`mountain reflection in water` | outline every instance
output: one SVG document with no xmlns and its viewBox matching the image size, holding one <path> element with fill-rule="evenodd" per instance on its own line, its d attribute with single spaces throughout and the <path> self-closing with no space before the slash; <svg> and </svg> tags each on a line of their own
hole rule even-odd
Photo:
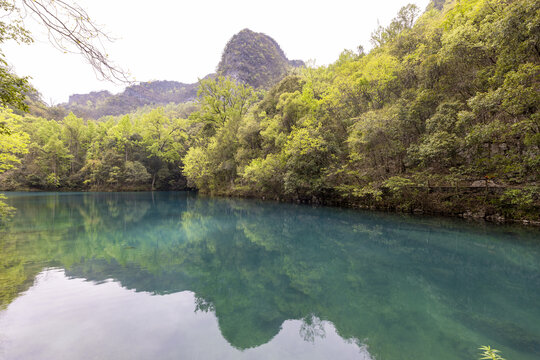
<svg viewBox="0 0 540 360">
<path fill-rule="evenodd" d="M 482 343 L 501 349 L 507 359 L 536 359 L 540 354 L 540 246 L 537 229 L 482 225 L 431 218 L 416 218 L 331 208 L 320 208 L 245 200 L 207 198 L 188 193 L 10 193 L 7 201 L 19 210 L 14 220 L 0 232 L 0 302 L 4 309 L 0 314 L 0 358 L 74 358 L 86 354 L 90 358 L 124 357 L 131 358 L 247 358 L 434 359 L 475 359 Z"/>
</svg>

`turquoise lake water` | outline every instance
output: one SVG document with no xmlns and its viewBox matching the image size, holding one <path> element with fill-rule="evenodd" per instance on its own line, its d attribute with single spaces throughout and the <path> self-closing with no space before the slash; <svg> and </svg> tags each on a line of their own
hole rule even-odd
<svg viewBox="0 0 540 360">
<path fill-rule="evenodd" d="M 465 222 L 460 220 L 410 216 L 237 199 L 211 198 L 189 193 L 7 193 L 9 204 L 18 210 L 13 220 L 0 230 L 0 359 L 269 359 L 458 360 L 477 359 L 481 344 L 498 348 L 507 360 L 540 360 L 540 229 Z"/>
</svg>

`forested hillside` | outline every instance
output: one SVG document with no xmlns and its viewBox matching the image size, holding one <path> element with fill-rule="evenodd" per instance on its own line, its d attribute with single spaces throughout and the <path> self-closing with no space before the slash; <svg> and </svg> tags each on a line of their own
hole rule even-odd
<svg viewBox="0 0 540 360">
<path fill-rule="evenodd" d="M 167 109 L 142 110 L 130 115 L 104 118 L 100 121 L 86 121 L 71 114 L 61 121 L 15 115 L 4 109 L 1 120 L 10 130 L 10 134 L 0 134 L 0 144 L 16 138 L 19 146 L 8 148 L 0 184 L 3 189 L 35 188 L 44 189 L 178 189 L 190 186 L 204 192 L 407 211 L 473 216 L 495 220 L 510 219 L 540 220 L 540 113 L 540 3 L 533 0 L 463 0 L 432 3 L 423 14 L 413 5 L 405 6 L 388 26 L 376 29 L 372 35 L 373 48 L 370 52 L 345 50 L 330 66 L 295 69 L 269 90 L 256 90 L 244 82 L 221 76 L 204 79 L 199 83 L 197 104 L 169 105 Z"/>
<path fill-rule="evenodd" d="M 143 106 L 151 105 L 155 106 L 164 105 L 171 103 L 183 103 L 195 100 L 197 91 L 197 84 L 186 84 L 174 81 L 151 81 L 129 86 L 121 93 L 114 95 L 107 91 L 92 92 L 88 94 L 77 94 L 70 96 L 68 103 L 61 105 L 68 112 L 72 112 L 78 116 L 88 119 L 98 119 L 104 116 L 111 115 L 120 115 L 132 112 Z"/>
<path fill-rule="evenodd" d="M 420 212 L 439 212 L 480 217 L 539 217 L 540 134 L 540 76 L 540 2 L 528 0 L 463 0 L 432 5 L 417 20 L 418 10 L 414 5 L 405 6 L 389 26 L 376 29 L 372 37 L 374 48 L 369 53 L 344 51 L 335 63 L 327 67 L 306 69 L 302 74 L 288 77 L 268 92 L 263 99 L 248 111 L 229 105 L 227 114 L 206 104 L 229 104 L 220 96 L 202 94 L 200 115 L 209 130 L 186 154 L 184 172 L 190 181 L 201 190 L 216 193 L 252 195 L 320 202 L 333 202 Z"/>
<path fill-rule="evenodd" d="M 0 135 L 0 144 L 4 144 L 0 170 L 10 170 L 0 176 L 1 187 L 6 190 L 23 189 L 49 190 L 54 189 L 133 190 L 168 189 L 185 189 L 186 181 L 181 172 L 181 157 L 189 143 L 188 135 L 196 124 L 184 119 L 197 107 L 192 103 L 175 105 L 171 104 L 157 109 L 151 108 L 141 108 L 138 112 L 123 116 L 103 118 L 99 121 L 92 120 L 86 121 L 71 114 L 59 121 L 37 117 L 16 115 L 10 110 L 4 109 L 0 114 L 0 122 L 11 131 Z"/>
</svg>

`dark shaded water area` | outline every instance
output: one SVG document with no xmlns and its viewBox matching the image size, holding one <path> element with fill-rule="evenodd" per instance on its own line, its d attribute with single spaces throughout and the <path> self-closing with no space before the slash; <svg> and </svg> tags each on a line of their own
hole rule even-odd
<svg viewBox="0 0 540 360">
<path fill-rule="evenodd" d="M 211 198 L 189 193 L 7 193 L 7 202 L 18 210 L 14 219 L 0 230 L 0 359 L 363 359 L 376 360 L 413 359 L 477 359 L 480 344 L 499 348 L 507 360 L 540 359 L 540 232 L 538 228 L 471 223 L 450 219 L 414 217 L 346 209 L 307 206 L 237 199 Z"/>
</svg>

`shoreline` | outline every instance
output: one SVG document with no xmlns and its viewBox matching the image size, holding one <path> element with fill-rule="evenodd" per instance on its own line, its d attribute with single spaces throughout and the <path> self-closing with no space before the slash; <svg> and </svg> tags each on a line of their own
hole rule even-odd
<svg viewBox="0 0 540 360">
<path fill-rule="evenodd" d="M 30 189 L 0 190 L 0 194 L 5 193 L 19 192 L 36 193 L 52 192 L 65 193 L 75 192 L 88 193 L 97 193 L 160 192 L 189 192 L 208 197 L 248 199 L 258 200 L 268 202 L 299 204 L 308 205 L 316 207 L 328 207 L 378 212 L 390 214 L 404 214 L 416 217 L 438 217 L 452 219 L 461 219 L 467 222 L 486 223 L 501 225 L 519 225 L 529 227 L 540 227 L 540 214 L 538 219 L 523 218 L 519 219 L 505 217 L 498 213 L 489 212 L 484 208 L 478 208 L 474 209 L 466 208 L 462 208 L 457 212 L 434 211 L 429 209 L 401 209 L 389 206 L 369 205 L 359 199 L 322 197 L 304 197 L 270 196 L 262 194 L 233 192 L 220 192 L 210 193 L 191 188 L 170 190 L 153 190 L 137 188 L 127 189 L 56 189 L 52 190 Z"/>
</svg>

